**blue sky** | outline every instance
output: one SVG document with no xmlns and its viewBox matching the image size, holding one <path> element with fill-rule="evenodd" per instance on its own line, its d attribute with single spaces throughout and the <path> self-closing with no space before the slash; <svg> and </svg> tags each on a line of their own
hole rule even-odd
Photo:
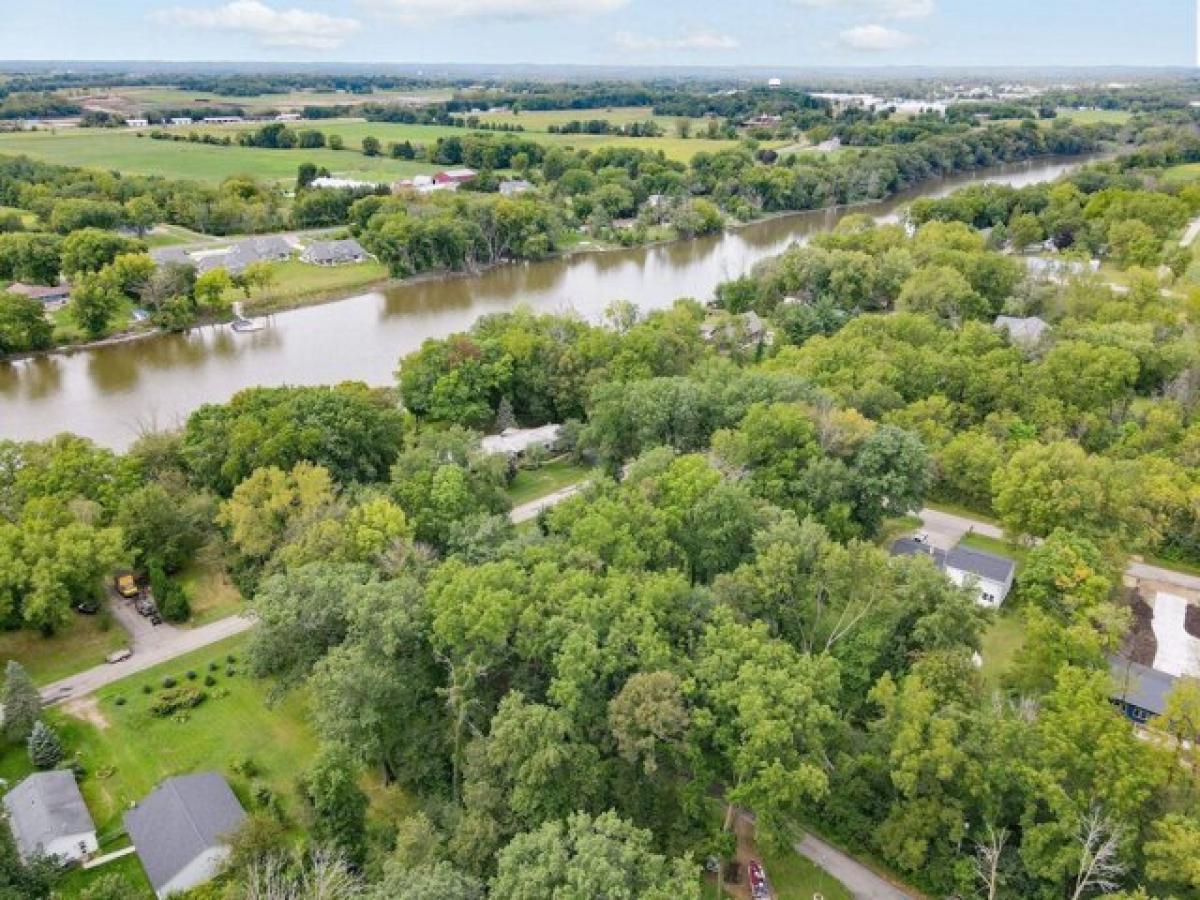
<svg viewBox="0 0 1200 900">
<path fill-rule="evenodd" d="M 1196 57 L 1196 0 L 0 0 L 0 59 L 90 59 L 239 60 L 726 65 L 1191 65 Z"/>
</svg>

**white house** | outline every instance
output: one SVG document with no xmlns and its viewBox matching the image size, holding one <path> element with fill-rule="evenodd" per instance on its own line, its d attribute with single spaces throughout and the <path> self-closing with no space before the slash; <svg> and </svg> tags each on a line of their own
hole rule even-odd
<svg viewBox="0 0 1200 900">
<path fill-rule="evenodd" d="M 19 855 L 26 861 L 38 856 L 54 857 L 63 862 L 78 862 L 97 851 L 98 845 L 94 824 L 77 786 L 74 773 L 69 770 L 53 770 L 32 774 L 4 796 L 3 804 Z"/>
<path fill-rule="evenodd" d="M 132 128 L 139 128 L 146 127 L 150 124 L 147 118 L 126 118 L 126 126 Z"/>
<path fill-rule="evenodd" d="M 189 117 L 172 117 L 169 123 L 173 126 L 191 126 L 194 122 L 193 118 Z"/>
<path fill-rule="evenodd" d="M 561 429 L 561 425 L 552 424 L 535 428 L 525 429 L 509 428 L 496 435 L 485 436 L 481 441 L 481 449 L 488 454 L 503 454 L 511 458 L 519 456 L 535 445 L 549 450 L 557 440 Z"/>
<path fill-rule="evenodd" d="M 1013 344 L 1027 348 L 1036 346 L 1041 340 L 1050 327 L 1045 321 L 1038 317 L 1017 317 L 1001 315 L 994 320 L 993 327 L 1008 334 L 1010 340 Z"/>
<path fill-rule="evenodd" d="M 960 544 L 947 551 L 931 545 L 926 539 L 904 538 L 892 543 L 891 552 L 892 556 L 925 556 L 953 582 L 958 585 L 973 588 L 979 604 L 998 609 L 1011 591 L 1015 573 L 1015 565 L 1012 560 L 989 553 L 973 549 Z"/>
<path fill-rule="evenodd" d="M 224 777 L 214 771 L 166 779 L 150 794 L 125 814 L 124 823 L 151 885 L 160 899 L 189 890 L 209 880 L 219 873 L 230 853 L 229 838 L 244 822 L 246 814 Z"/>
<path fill-rule="evenodd" d="M 1010 559 L 960 545 L 946 552 L 944 567 L 945 574 L 956 584 L 973 588 L 976 592 L 979 604 L 998 609 L 1011 591 L 1015 573 L 1015 563 Z"/>
</svg>

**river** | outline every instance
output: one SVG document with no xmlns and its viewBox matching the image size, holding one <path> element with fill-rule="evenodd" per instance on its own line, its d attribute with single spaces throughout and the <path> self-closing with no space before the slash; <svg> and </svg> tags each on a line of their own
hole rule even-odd
<svg viewBox="0 0 1200 900">
<path fill-rule="evenodd" d="M 398 359 L 428 339 L 467 329 L 478 316 L 524 305 L 541 312 L 572 312 L 596 321 L 613 299 L 630 300 L 643 310 L 665 307 L 681 296 L 708 300 L 719 283 L 746 272 L 755 263 L 834 225 L 850 211 L 889 219 L 916 197 L 943 196 L 962 186 L 983 181 L 1019 186 L 1058 178 L 1087 160 L 1045 159 L 1003 166 L 932 182 L 879 203 L 776 217 L 708 238 L 601 253 L 580 253 L 540 262 L 506 265 L 475 275 L 401 283 L 382 290 L 277 314 L 263 331 L 238 334 L 225 325 L 198 328 L 183 334 L 161 334 L 139 341 L 0 364 L 0 438 L 42 439 L 67 430 L 117 449 L 125 448 L 143 429 L 174 427 L 202 403 L 227 401 L 237 391 L 255 385 L 320 384 L 359 379 L 373 385 L 391 384 Z"/>
</svg>

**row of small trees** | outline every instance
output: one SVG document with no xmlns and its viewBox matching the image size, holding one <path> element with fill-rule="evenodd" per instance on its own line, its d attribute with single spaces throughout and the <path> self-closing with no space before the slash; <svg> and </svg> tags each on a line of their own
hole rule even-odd
<svg viewBox="0 0 1200 900">
<path fill-rule="evenodd" d="M 9 660 L 5 670 L 5 682 L 2 694 L 4 715 L 3 730 L 7 740 L 14 743 L 25 742 L 31 763 L 41 769 L 51 769 L 61 761 L 64 754 L 62 744 L 53 729 L 44 722 L 41 697 L 24 667 L 14 660 Z"/>
</svg>

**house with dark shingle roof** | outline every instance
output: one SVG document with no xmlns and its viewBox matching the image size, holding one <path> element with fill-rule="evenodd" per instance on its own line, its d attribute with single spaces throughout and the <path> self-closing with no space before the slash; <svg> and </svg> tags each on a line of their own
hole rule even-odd
<svg viewBox="0 0 1200 900">
<path fill-rule="evenodd" d="M 186 891 L 211 879 L 220 871 L 229 854 L 228 837 L 239 828 L 246 818 L 246 814 L 224 777 L 214 771 L 169 778 L 124 815 L 124 824 L 148 878 L 160 899 Z"/>
<path fill-rule="evenodd" d="M 957 585 L 975 589 L 978 603 L 997 609 L 1004 601 L 1011 590 L 1015 575 L 1015 563 L 1011 559 L 968 547 L 961 543 L 948 551 L 933 547 L 925 541 L 912 538 L 904 538 L 894 542 L 891 547 L 891 556 L 926 556 Z"/>
<path fill-rule="evenodd" d="M 306 248 L 301 257 L 302 261 L 312 264 L 326 266 L 359 263 L 365 262 L 369 255 L 357 240 L 350 239 L 327 241 L 315 241 Z"/>
<path fill-rule="evenodd" d="M 29 776 L 3 797 L 3 805 L 19 855 L 25 861 L 41 856 L 54 857 L 64 862 L 79 861 L 97 851 L 98 846 L 94 823 L 79 791 L 73 771 L 64 769 L 36 773 Z"/>
<path fill-rule="evenodd" d="M 1114 683 L 1114 689 L 1110 699 L 1130 720 L 1139 725 L 1144 725 L 1153 717 L 1162 714 L 1166 708 L 1166 698 L 1178 679 L 1174 675 L 1134 662 L 1126 657 L 1114 656 L 1110 658 L 1110 670 Z"/>
</svg>

